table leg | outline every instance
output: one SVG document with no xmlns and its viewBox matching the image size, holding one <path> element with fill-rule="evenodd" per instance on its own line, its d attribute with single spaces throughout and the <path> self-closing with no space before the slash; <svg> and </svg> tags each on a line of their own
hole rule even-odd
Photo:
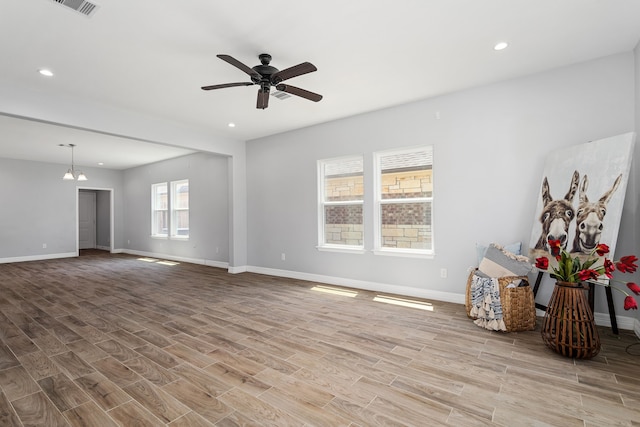
<svg viewBox="0 0 640 427">
<path fill-rule="evenodd" d="M 612 332 L 617 335 L 618 333 L 618 329 L 614 306 L 613 302 L 613 298 L 612 291 L 610 286 L 605 286 L 606 295 L 611 324 Z"/>
</svg>

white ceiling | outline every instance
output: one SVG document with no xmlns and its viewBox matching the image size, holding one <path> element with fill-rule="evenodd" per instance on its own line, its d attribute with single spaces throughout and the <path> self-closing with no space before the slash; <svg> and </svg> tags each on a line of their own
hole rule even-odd
<svg viewBox="0 0 640 427">
<path fill-rule="evenodd" d="M 71 160 L 72 154 L 69 144 L 75 144 L 73 155 L 75 164 L 87 167 L 104 167 L 110 169 L 120 170 L 190 154 L 195 151 L 182 148 L 101 133 L 36 121 L 0 115 L 0 157 L 46 162 L 69 164 Z"/>
<path fill-rule="evenodd" d="M 313 2 L 296 0 L 244 1 L 186 0 L 178 1 L 142 0 L 91 0 L 100 6 L 92 17 L 86 17 L 52 0 L 0 1 L 0 79 L 51 96 L 77 97 L 118 109 L 155 116 L 209 130 L 232 139 L 248 140 L 473 87 L 632 50 L 640 39 L 640 0 L 328 0 Z M 325 98 L 317 104 L 295 96 L 282 101 L 271 97 L 268 110 L 255 109 L 257 86 L 237 87 L 211 91 L 200 90 L 203 85 L 249 81 L 248 75 L 217 58 L 215 54 L 229 54 L 250 67 L 259 64 L 257 55 L 264 52 L 273 55 L 272 65 L 281 70 L 305 61 L 313 63 L 319 71 L 287 80 L 289 84 L 322 94 Z M 67 163 L 69 154 L 57 144 L 70 142 L 83 130 L 45 125 L 25 126 L 24 121 L 8 116 L 0 116 L 0 156 Z M 78 141 L 78 163 L 104 161 L 105 167 L 124 168 L 188 153 L 180 149 L 141 142 L 128 142 L 102 134 L 90 144 Z M 492 47 L 500 40 L 511 43 L 508 49 L 496 53 Z M 49 67 L 56 75 L 50 79 L 40 76 L 36 70 Z M 43 132 L 56 135 L 45 149 Z M 128 148 L 114 151 L 114 144 L 122 144 Z"/>
</svg>

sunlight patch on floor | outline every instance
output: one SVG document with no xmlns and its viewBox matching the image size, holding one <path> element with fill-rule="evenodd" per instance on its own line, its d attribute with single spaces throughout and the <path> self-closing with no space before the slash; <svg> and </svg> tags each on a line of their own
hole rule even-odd
<svg viewBox="0 0 640 427">
<path fill-rule="evenodd" d="M 328 286 L 318 285 L 311 288 L 311 290 L 321 292 L 349 297 L 353 297 L 357 296 L 358 292 L 356 291 L 341 288 L 337 288 Z"/>
<path fill-rule="evenodd" d="M 163 260 L 154 259 L 154 258 L 143 257 L 136 260 L 145 262 L 154 263 L 170 266 L 180 265 L 179 264 L 178 262 Z"/>
<path fill-rule="evenodd" d="M 389 296 L 378 295 L 372 300 L 379 302 L 396 305 L 424 310 L 430 311 L 434 311 L 434 308 L 432 304 L 424 301 L 417 300 L 406 298 L 395 297 Z"/>
</svg>

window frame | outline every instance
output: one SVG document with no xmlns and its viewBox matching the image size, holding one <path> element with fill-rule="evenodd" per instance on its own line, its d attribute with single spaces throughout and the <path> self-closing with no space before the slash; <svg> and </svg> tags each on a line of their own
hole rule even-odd
<svg viewBox="0 0 640 427">
<path fill-rule="evenodd" d="M 177 199 L 178 201 L 177 190 L 178 186 L 185 184 L 189 187 L 189 179 L 180 179 L 182 180 L 168 181 L 151 184 L 151 237 L 161 239 L 189 240 L 190 231 L 185 235 L 178 234 L 177 226 L 178 222 L 177 217 L 178 213 L 186 211 L 190 218 L 190 210 L 189 206 L 190 192 L 187 196 L 187 207 L 177 207 Z M 156 209 L 158 194 L 157 189 L 163 186 L 166 188 L 166 209 Z M 167 220 L 166 233 L 157 233 L 156 230 L 158 229 L 157 216 L 157 212 L 163 212 Z"/>
<path fill-rule="evenodd" d="M 364 174 L 364 155 L 350 155 L 346 156 L 317 160 L 317 187 L 318 194 L 317 198 L 318 226 L 318 241 L 317 249 L 323 251 L 343 252 L 354 253 L 364 253 L 365 238 L 364 227 L 364 221 L 365 217 L 364 210 L 364 189 L 365 185 Z M 358 160 L 362 164 L 363 197 L 359 200 L 330 201 L 326 200 L 326 165 L 341 162 L 349 162 Z M 326 243 L 326 218 L 325 214 L 327 206 L 351 206 L 354 205 L 360 205 L 362 209 L 362 245 L 351 245 L 331 243 Z"/>
<path fill-rule="evenodd" d="M 433 189 L 430 197 L 392 198 L 382 198 L 382 167 L 381 160 L 384 156 L 413 153 L 427 150 L 431 151 L 431 167 L 433 176 L 433 145 L 421 145 L 419 146 L 379 151 L 373 153 L 373 180 L 374 186 L 373 203 L 374 207 L 373 211 L 374 229 L 374 254 L 379 255 L 428 258 L 433 258 L 435 254 L 434 225 L 434 193 Z M 410 203 L 423 203 L 430 205 L 430 209 L 431 249 L 398 248 L 386 247 L 383 246 L 382 226 L 382 210 L 384 205 L 397 204 L 407 204 Z"/>
</svg>

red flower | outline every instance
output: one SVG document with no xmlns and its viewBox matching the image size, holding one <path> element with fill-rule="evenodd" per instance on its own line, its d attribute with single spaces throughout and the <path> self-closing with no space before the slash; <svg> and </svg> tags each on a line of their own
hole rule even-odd
<svg viewBox="0 0 640 427">
<path fill-rule="evenodd" d="M 624 272 L 622 273 L 628 272 L 633 273 L 637 270 L 638 266 L 635 262 L 639 259 L 634 255 L 630 255 L 628 256 L 623 256 L 620 260 L 616 265 L 619 271 Z"/>
<path fill-rule="evenodd" d="M 536 268 L 543 270 L 547 270 L 549 265 L 549 261 L 548 258 L 544 257 L 539 257 L 541 258 L 536 258 L 536 265 L 535 263 Z"/>
<path fill-rule="evenodd" d="M 607 259 L 605 259 L 604 264 L 604 273 L 608 278 L 612 278 L 613 274 L 615 270 L 615 265 L 611 260 Z"/>
<path fill-rule="evenodd" d="M 638 307 L 636 300 L 631 296 L 626 296 L 625 300 L 624 301 L 624 309 L 627 310 L 633 309 L 637 311 Z"/>
<path fill-rule="evenodd" d="M 551 254 L 556 257 L 560 256 L 560 252 L 562 248 L 561 246 L 561 242 L 562 241 L 558 240 L 548 239 L 548 244 Z"/>
<path fill-rule="evenodd" d="M 580 281 L 585 281 L 593 279 L 593 280 L 597 279 L 599 275 L 595 270 L 591 269 L 585 269 L 578 272 L 578 276 Z"/>
<path fill-rule="evenodd" d="M 608 245 L 602 243 L 597 245 L 596 252 L 599 256 L 602 256 L 608 253 L 609 253 L 609 249 Z"/>
<path fill-rule="evenodd" d="M 628 284 L 627 282 L 627 287 L 634 293 L 637 295 L 640 295 L 640 285 L 639 287 L 636 283 L 630 282 Z"/>
</svg>

